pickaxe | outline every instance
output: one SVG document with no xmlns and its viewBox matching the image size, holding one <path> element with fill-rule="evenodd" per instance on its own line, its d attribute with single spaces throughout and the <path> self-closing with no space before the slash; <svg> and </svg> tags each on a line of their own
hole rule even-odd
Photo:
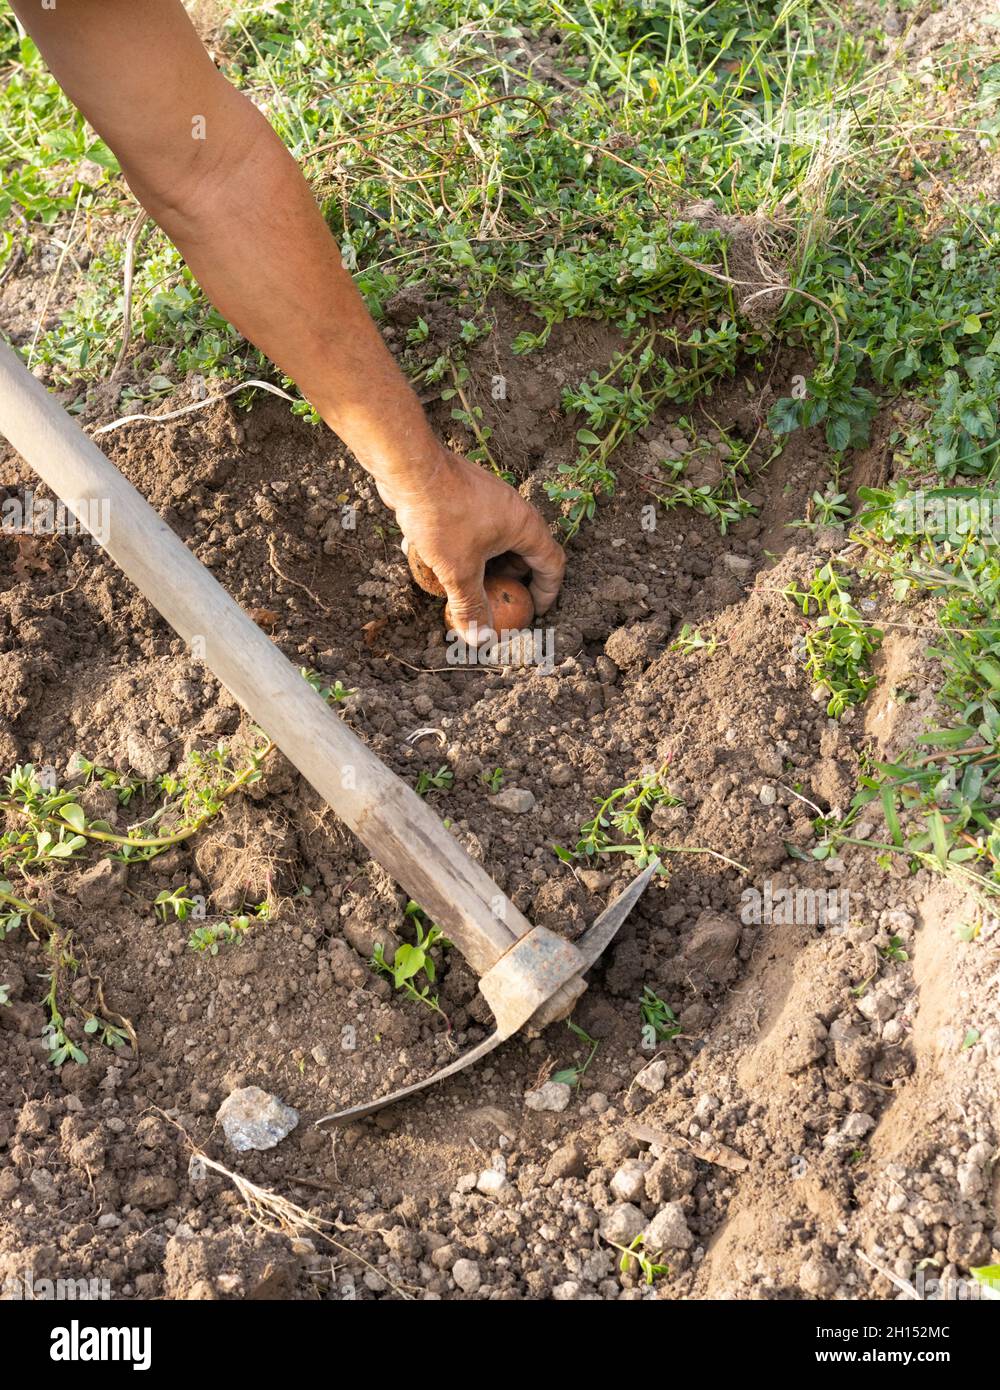
<svg viewBox="0 0 1000 1390">
<path fill-rule="evenodd" d="M 654 860 L 573 944 L 547 928 L 532 925 L 447 830 L 427 804 L 354 735 L 129 482 L 36 381 L 10 349 L 0 344 L 0 432 L 85 526 L 92 513 L 106 519 L 96 540 L 188 645 L 198 639 L 205 664 L 380 863 L 454 943 L 479 977 L 479 988 L 494 1014 L 497 1028 L 485 1041 L 426 1079 L 374 1101 L 324 1118 L 319 1124 L 331 1124 L 368 1115 L 474 1063 L 524 1027 L 532 1036 L 569 1013 L 586 987 L 583 976 L 610 942 L 659 866 Z"/>
</svg>

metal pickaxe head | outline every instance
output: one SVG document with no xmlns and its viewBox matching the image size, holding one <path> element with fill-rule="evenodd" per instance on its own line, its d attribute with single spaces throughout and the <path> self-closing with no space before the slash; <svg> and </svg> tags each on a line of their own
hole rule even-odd
<svg viewBox="0 0 1000 1390">
<path fill-rule="evenodd" d="M 550 1024 L 568 1016 L 587 986 L 583 977 L 606 949 L 661 866 L 656 857 L 612 902 L 577 941 L 571 943 L 545 927 L 533 926 L 515 942 L 479 980 L 479 988 L 492 1010 L 498 1027 L 484 1041 L 432 1075 L 379 1099 L 323 1117 L 317 1126 L 325 1127 L 356 1120 L 409 1097 L 475 1064 L 520 1030 L 534 1037 Z"/>
</svg>

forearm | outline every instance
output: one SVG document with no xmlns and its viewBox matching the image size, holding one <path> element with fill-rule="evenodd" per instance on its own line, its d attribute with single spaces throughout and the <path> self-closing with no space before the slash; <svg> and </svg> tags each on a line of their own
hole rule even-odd
<svg viewBox="0 0 1000 1390">
<path fill-rule="evenodd" d="M 144 188 L 141 170 L 124 169 L 141 200 L 183 255 L 203 289 L 229 321 L 295 381 L 304 395 L 375 477 L 400 490 L 432 466 L 440 450 L 416 398 L 381 339 L 296 164 L 262 116 L 242 98 L 230 115 L 226 141 L 232 152 L 212 182 L 205 181 L 183 202 L 162 199 L 155 190 Z"/>
</svg>

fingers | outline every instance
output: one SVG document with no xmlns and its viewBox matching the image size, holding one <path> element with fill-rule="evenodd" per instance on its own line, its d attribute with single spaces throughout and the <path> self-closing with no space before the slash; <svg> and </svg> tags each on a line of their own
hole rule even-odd
<svg viewBox="0 0 1000 1390">
<path fill-rule="evenodd" d="M 527 514 L 526 523 L 515 548 L 517 553 L 525 562 L 532 572 L 530 589 L 537 614 L 543 614 L 551 605 L 557 596 L 562 583 L 566 565 L 566 558 L 563 549 L 553 539 L 540 515 L 525 503 Z"/>
<path fill-rule="evenodd" d="M 468 645 L 476 647 L 495 642 L 496 635 L 492 626 L 492 619 L 483 583 L 483 571 L 481 566 L 476 573 L 454 581 L 442 577 L 448 600 L 445 609 L 445 620 L 448 628 L 457 632 Z"/>
</svg>

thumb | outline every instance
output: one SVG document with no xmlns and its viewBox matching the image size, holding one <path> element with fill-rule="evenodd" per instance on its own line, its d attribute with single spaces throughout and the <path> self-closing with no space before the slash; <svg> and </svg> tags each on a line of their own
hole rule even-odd
<svg viewBox="0 0 1000 1390">
<path fill-rule="evenodd" d="M 457 632 L 468 645 L 478 647 L 496 640 L 490 610 L 483 583 L 483 572 L 481 569 L 476 575 L 454 581 L 442 579 L 448 596 L 444 614 L 448 628 Z"/>
</svg>

